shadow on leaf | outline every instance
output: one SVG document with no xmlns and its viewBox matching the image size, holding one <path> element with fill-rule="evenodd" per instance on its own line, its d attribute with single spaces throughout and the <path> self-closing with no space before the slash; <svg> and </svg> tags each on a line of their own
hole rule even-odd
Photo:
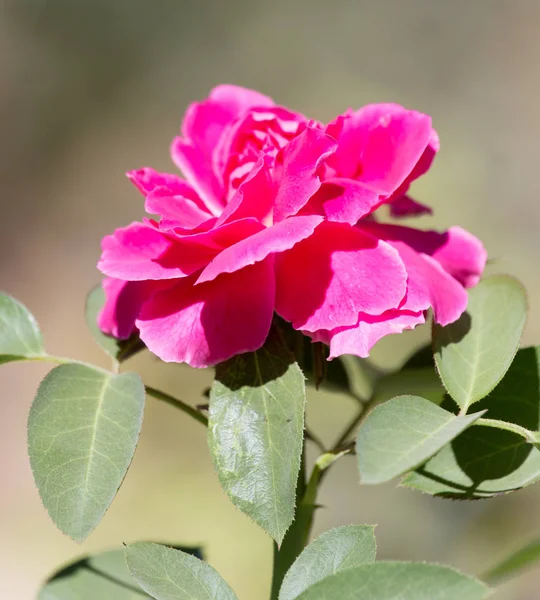
<svg viewBox="0 0 540 600">
<path fill-rule="evenodd" d="M 515 433 L 483 426 L 473 425 L 418 470 L 405 478 L 404 484 L 435 495 L 457 499 L 479 499 L 513 491 L 531 483 L 540 477 L 540 452 Z M 539 349 L 527 348 L 519 351 L 504 378 L 490 394 L 475 405 L 475 409 L 487 410 L 486 417 L 514 423 L 532 430 L 538 430 L 540 421 L 540 406 Z M 441 407 L 454 411 L 453 402 L 448 396 Z"/>
<path fill-rule="evenodd" d="M 468 312 L 464 312 L 458 320 L 444 327 L 440 325 L 434 324 L 434 331 L 438 334 L 433 336 L 434 342 L 434 351 L 438 352 L 443 348 L 451 344 L 458 343 L 464 339 L 471 329 L 472 325 L 472 317 Z"/>
<path fill-rule="evenodd" d="M 261 387 L 283 376 L 288 370 L 291 364 L 295 363 L 295 357 L 283 340 L 277 329 L 273 326 L 263 347 L 256 351 L 238 355 L 224 362 L 217 365 L 215 379 L 231 390 L 237 390 L 245 386 L 253 388 Z"/>
</svg>

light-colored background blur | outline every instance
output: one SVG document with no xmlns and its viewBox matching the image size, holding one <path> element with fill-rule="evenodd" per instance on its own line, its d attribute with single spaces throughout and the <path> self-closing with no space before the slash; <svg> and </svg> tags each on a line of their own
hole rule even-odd
<svg viewBox="0 0 540 600">
<path fill-rule="evenodd" d="M 416 198 L 435 207 L 437 216 L 421 225 L 443 227 L 460 223 L 483 239 L 496 263 L 492 270 L 511 272 L 521 278 L 529 289 L 531 312 L 525 342 L 540 341 L 538 254 L 540 134 L 540 2 L 536 0 L 348 0 L 245 0 L 0 0 L 0 269 L 0 287 L 26 303 L 40 321 L 50 352 L 107 364 L 85 330 L 83 308 L 86 291 L 100 279 L 95 267 L 102 235 L 142 216 L 142 199 L 122 175 L 126 170 L 147 165 L 169 170 L 168 145 L 178 129 L 182 113 L 189 101 L 203 97 L 214 84 L 228 82 L 254 87 L 315 118 L 328 119 L 347 108 L 375 101 L 395 101 L 432 114 L 443 148 L 430 174 L 414 187 Z M 203 429 L 169 407 L 149 399 L 140 446 L 124 485 L 100 527 L 81 548 L 57 531 L 41 506 L 31 475 L 24 443 L 28 409 L 45 366 L 14 364 L 0 370 L 0 600 L 30 600 L 48 571 L 79 553 L 140 539 L 204 544 L 209 559 L 237 591 L 241 600 L 265 599 L 270 581 L 271 541 L 229 504 L 218 486 L 209 461 Z M 489 501 L 464 503 L 434 499 L 391 485 L 359 488 L 353 460 L 342 460 L 325 482 L 315 532 L 346 523 L 378 523 L 379 558 L 445 561 L 477 574 L 524 539 L 540 535 L 540 486 Z M 146 354 L 131 363 L 147 381 L 197 403 L 210 374 L 159 364 Z M 312 428 L 332 425 L 335 431 L 353 408 L 347 399 L 312 394 L 308 410 Z M 392 365 L 428 334 L 424 331 L 398 337 L 377 349 L 376 360 Z M 540 569 L 503 588 L 495 597 L 508 600 L 539 598 Z"/>
</svg>

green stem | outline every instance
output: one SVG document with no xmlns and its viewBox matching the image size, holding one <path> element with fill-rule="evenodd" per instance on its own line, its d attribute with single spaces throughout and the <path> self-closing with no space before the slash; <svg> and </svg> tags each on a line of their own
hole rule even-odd
<svg viewBox="0 0 540 600">
<path fill-rule="evenodd" d="M 473 424 L 473 425 L 490 427 L 508 431 L 515 433 L 523 437 L 528 442 L 534 444 L 538 443 L 539 440 L 536 439 L 537 432 L 533 432 L 526 428 L 513 423 L 487 418 L 478 418 Z"/>
<path fill-rule="evenodd" d="M 369 401 L 362 405 L 360 410 L 354 418 L 345 429 L 336 441 L 333 448 L 336 450 L 346 443 L 351 434 L 362 424 L 373 409 L 380 401 L 377 395 L 371 397 Z"/>
<path fill-rule="evenodd" d="M 172 406 L 179 409 L 201 423 L 205 426 L 208 426 L 208 418 L 195 408 L 181 400 L 166 393 L 146 385 L 145 388 L 147 394 Z"/>
</svg>

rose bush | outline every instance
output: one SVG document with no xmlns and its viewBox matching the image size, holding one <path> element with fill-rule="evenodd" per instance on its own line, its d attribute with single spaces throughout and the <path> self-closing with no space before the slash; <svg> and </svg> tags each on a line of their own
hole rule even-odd
<svg viewBox="0 0 540 600">
<path fill-rule="evenodd" d="M 384 204 L 396 218 L 430 211 L 407 195 L 411 182 L 428 170 L 439 144 L 429 116 L 392 104 L 376 104 L 343 114 L 326 126 L 280 106 L 257 92 L 233 86 L 219 86 L 203 102 L 191 104 L 185 116 L 181 136 L 172 141 L 171 156 L 186 178 L 145 168 L 127 175 L 145 197 L 145 210 L 159 219 L 148 218 L 117 230 L 103 240 L 99 269 L 105 274 L 106 303 L 98 321 L 103 331 L 120 339 L 129 337 L 136 328 L 147 347 L 164 361 L 185 362 L 195 367 L 205 367 L 263 346 L 275 312 L 311 338 L 329 344 L 331 358 L 347 353 L 365 357 L 380 338 L 424 323 L 427 309 L 432 308 L 435 320 L 443 326 L 456 320 L 467 307 L 466 287 L 476 285 L 487 257 L 481 242 L 458 226 L 441 233 L 381 223 L 375 211 Z"/>
</svg>

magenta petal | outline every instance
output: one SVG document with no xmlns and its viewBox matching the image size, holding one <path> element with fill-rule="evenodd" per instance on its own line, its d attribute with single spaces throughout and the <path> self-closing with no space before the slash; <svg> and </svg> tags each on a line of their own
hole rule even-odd
<svg viewBox="0 0 540 600">
<path fill-rule="evenodd" d="M 160 173 L 151 168 L 146 167 L 141 169 L 130 171 L 126 174 L 128 178 L 139 190 L 142 194 L 146 196 L 150 194 L 158 188 L 164 188 L 168 189 L 171 195 L 179 195 L 196 200 L 197 196 L 193 189 L 187 182 L 177 175 L 166 173 Z"/>
<path fill-rule="evenodd" d="M 432 128 L 429 141 L 427 146 L 414 168 L 407 179 L 409 183 L 426 173 L 432 165 L 434 159 L 440 148 L 440 143 L 438 135 L 436 131 Z"/>
<path fill-rule="evenodd" d="M 312 236 L 298 243 L 290 250 L 276 256 L 277 291 L 276 300 L 276 311 L 297 329 L 312 331 L 354 325 L 357 321 L 359 312 L 378 314 L 398 306 L 406 294 L 406 272 L 398 253 L 386 243 L 345 224 L 324 222 L 315 229 Z"/>
<path fill-rule="evenodd" d="M 477 284 L 485 267 L 487 259 L 487 252 L 480 240 L 465 230 L 459 227 L 452 227 L 446 232 L 447 238 L 445 244 L 436 249 L 432 255 L 444 268 L 449 273 L 459 281 L 466 287 L 472 287 Z"/>
<path fill-rule="evenodd" d="M 430 305 L 433 309 L 435 320 L 442 325 L 446 325 L 458 319 L 465 310 L 467 305 L 467 294 L 461 283 L 445 270 L 435 257 L 437 252 L 444 246 L 448 238 L 448 234 L 443 234 L 433 231 L 421 231 L 410 228 L 374 223 L 361 223 L 361 229 L 387 241 L 398 251 L 406 267 L 408 275 L 407 296 L 405 303 L 400 308 L 415 311 L 426 310 Z"/>
<path fill-rule="evenodd" d="M 174 251 L 174 242 L 157 229 L 141 223 L 133 223 L 127 227 L 118 229 L 111 235 L 105 237 L 102 241 L 102 255 L 97 268 L 110 277 L 131 281 L 154 279 L 168 279 L 186 276 L 202 265 L 196 259 L 195 264 L 189 264 L 193 261 L 184 261 L 188 263 L 181 266 L 174 260 L 166 260 Z"/>
<path fill-rule="evenodd" d="M 278 164 L 276 168 L 276 179 L 278 187 L 275 199 L 274 214 L 274 220 L 279 221 L 297 213 L 320 188 L 321 182 L 317 173 L 320 165 L 336 148 L 335 140 L 320 130 L 308 126 L 304 131 L 290 142 L 278 155 Z"/>
<path fill-rule="evenodd" d="M 272 212 L 274 197 L 270 172 L 268 166 L 268 158 L 261 154 L 257 162 L 249 174 L 240 186 L 216 222 L 217 226 L 233 219 L 237 220 L 242 218 L 253 217 L 264 223 L 272 217 Z"/>
<path fill-rule="evenodd" d="M 211 156 L 207 156 L 202 148 L 178 137 L 173 140 L 171 147 L 171 155 L 173 160 L 196 191 L 203 201 L 208 211 L 217 217 L 224 208 L 223 192 L 216 176 L 212 169 L 212 163 Z"/>
<path fill-rule="evenodd" d="M 230 124 L 239 114 L 236 106 L 229 102 L 220 102 L 210 98 L 204 101 L 192 103 L 187 110 L 182 125 L 182 135 L 186 141 L 201 149 L 207 158 L 211 157 L 213 151 L 226 126 Z"/>
<path fill-rule="evenodd" d="M 172 196 L 166 188 L 160 188 L 147 197 L 145 205 L 145 210 L 149 213 L 159 215 L 170 224 L 173 223 L 177 226 L 189 229 L 193 229 L 212 218 L 212 215 L 198 202 L 182 196 Z"/>
<path fill-rule="evenodd" d="M 411 173 L 422 156 L 431 140 L 432 130 L 430 117 L 419 112 L 407 110 L 397 104 L 372 104 L 341 118 L 342 127 L 338 140 L 338 148 L 332 162 L 337 173 L 345 177 L 353 177 L 366 184 L 383 195 L 391 195 L 405 180 Z"/>
<path fill-rule="evenodd" d="M 140 331 L 141 338 L 152 352 L 166 362 L 184 362 L 198 368 L 214 365 L 240 353 L 256 350 L 262 346 L 268 334 L 273 316 L 275 292 L 273 261 L 269 259 L 231 274 L 224 275 L 213 281 L 194 286 L 194 277 L 183 279 L 171 288 L 155 295 L 146 303 L 136 324 Z"/>
<path fill-rule="evenodd" d="M 388 241 L 394 240 L 403 242 L 418 252 L 431 256 L 440 263 L 444 269 L 466 287 L 472 287 L 477 283 L 484 269 L 487 258 L 487 253 L 481 242 L 474 236 L 460 227 L 452 227 L 445 232 L 430 231 L 424 231 L 413 228 L 395 225 L 388 225 L 371 222 L 363 222 L 361 226 L 362 230 Z"/>
<path fill-rule="evenodd" d="M 203 271 L 198 279 L 197 284 L 212 280 L 222 273 L 231 273 L 248 266 L 264 260 L 269 254 L 283 252 L 289 249 L 302 240 L 310 236 L 318 225 L 322 222 L 323 218 L 318 216 L 301 216 L 292 217 L 259 232 L 229 247 L 215 257 Z"/>
<path fill-rule="evenodd" d="M 380 196 L 360 182 L 350 179 L 332 178 L 324 181 L 320 189 L 310 202 L 309 207 L 315 208 L 319 204 L 323 213 L 330 221 L 342 222 L 354 225 L 363 217 L 372 212 L 381 202 Z"/>
<path fill-rule="evenodd" d="M 431 208 L 416 201 L 407 195 L 403 195 L 390 202 L 390 212 L 392 217 L 401 218 L 412 216 L 419 216 L 433 213 Z"/>
<path fill-rule="evenodd" d="M 128 339 L 135 329 L 135 322 L 144 303 L 153 293 L 163 287 L 162 282 L 146 281 L 124 281 L 112 278 L 104 278 L 102 285 L 105 295 L 105 302 L 98 317 L 98 325 L 101 331 L 118 339 Z"/>
<path fill-rule="evenodd" d="M 409 277 L 407 299 L 403 307 L 413 311 L 425 309 L 430 305 L 433 309 L 435 321 L 443 326 L 456 321 L 466 309 L 468 299 L 466 291 L 460 283 L 445 271 L 439 263 L 431 257 L 417 252 L 402 242 L 390 242 L 398 251 L 406 267 Z"/>
<path fill-rule="evenodd" d="M 166 232 L 166 234 L 184 254 L 190 254 L 183 259 L 195 259 L 196 252 L 202 252 L 202 248 L 206 248 L 207 263 L 221 251 L 230 246 L 261 231 L 265 228 L 260 222 L 253 218 L 245 218 L 218 226 L 217 225 L 211 228 L 204 227 L 194 232 L 185 233 L 181 228 L 174 228 Z"/>
<path fill-rule="evenodd" d="M 127 172 L 127 176 L 146 197 L 145 208 L 146 212 L 159 215 L 164 219 L 174 221 L 179 226 L 187 228 L 194 228 L 212 217 L 195 191 L 186 181 L 175 175 L 164 173 L 159 173 L 148 167 L 134 171 Z"/>
<path fill-rule="evenodd" d="M 274 102 L 271 98 L 253 90 L 239 86 L 228 84 L 223 84 L 214 88 L 211 92 L 209 97 L 211 101 L 217 103 L 225 109 L 227 109 L 230 115 L 235 118 L 250 109 L 255 107 L 259 108 L 274 107 Z"/>
<path fill-rule="evenodd" d="M 329 360 L 344 354 L 351 354 L 361 357 L 367 357 L 375 344 L 384 337 L 388 335 L 401 333 L 405 330 L 413 328 L 425 322 L 424 311 L 417 312 L 394 310 L 390 310 L 378 316 L 372 316 L 365 314 L 361 314 L 357 324 L 352 327 L 338 329 L 326 333 L 330 347 Z"/>
<path fill-rule="evenodd" d="M 261 230 L 263 226 L 254 219 L 244 219 L 213 229 L 188 235 L 176 234 L 174 229 L 165 231 L 159 230 L 159 225 L 135 223 L 123 229 L 118 229 L 111 235 L 104 238 L 102 242 L 103 253 L 98 265 L 99 269 L 108 276 L 131 281 L 151 279 L 172 279 L 186 276 L 207 265 L 223 249 Z"/>
<path fill-rule="evenodd" d="M 214 171 L 214 155 L 225 130 L 232 122 L 254 106 L 269 107 L 274 104 L 270 98 L 248 89 L 229 85 L 225 85 L 214 88 L 207 100 L 189 105 L 182 127 L 182 138 L 176 138 L 171 147 L 172 158 L 205 202 L 209 210 L 215 215 L 219 215 L 225 204 L 220 174 Z"/>
</svg>

